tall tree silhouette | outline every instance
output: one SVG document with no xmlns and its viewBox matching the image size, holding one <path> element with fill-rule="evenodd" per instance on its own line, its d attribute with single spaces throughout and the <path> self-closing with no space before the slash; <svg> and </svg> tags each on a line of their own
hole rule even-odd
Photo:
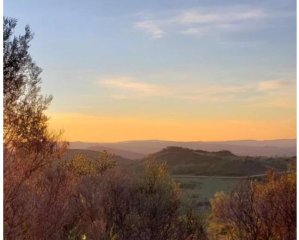
<svg viewBox="0 0 299 240">
<path fill-rule="evenodd" d="M 4 96 L 4 143 L 6 148 L 13 148 L 21 145 L 36 149 L 46 145 L 42 144 L 49 141 L 49 135 L 47 129 L 47 117 L 44 113 L 52 99 L 52 96 L 41 96 L 40 89 L 41 78 L 39 77 L 42 70 L 33 61 L 29 53 L 30 42 L 33 38 L 33 34 L 28 26 L 25 27 L 24 35 L 14 36 L 14 30 L 17 24 L 17 20 L 12 18 L 4 18 L 3 35 L 3 66 L 4 86 L 3 90 Z"/>
<path fill-rule="evenodd" d="M 49 131 L 47 125 L 48 118 L 45 113 L 45 111 L 51 102 L 52 96 L 42 96 L 40 86 L 41 80 L 40 76 L 41 70 L 34 62 L 28 52 L 33 35 L 28 25 L 25 28 L 25 34 L 14 37 L 14 31 L 17 24 L 17 20 L 12 18 L 4 18 L 3 33 L 3 91 L 4 97 L 3 101 L 4 107 L 4 215 L 5 239 L 24 239 L 26 234 L 29 230 L 28 219 L 33 219 L 33 214 L 37 213 L 40 206 L 36 202 L 41 184 L 41 180 L 47 167 L 61 156 L 64 148 L 57 140 L 57 136 Z M 24 224 L 27 225 L 25 232 L 24 228 Z M 57 189 L 61 186 L 57 185 Z"/>
</svg>

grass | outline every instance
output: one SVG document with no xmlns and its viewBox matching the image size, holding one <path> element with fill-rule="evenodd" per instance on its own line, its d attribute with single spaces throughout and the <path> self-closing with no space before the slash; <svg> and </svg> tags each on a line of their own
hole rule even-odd
<svg viewBox="0 0 299 240">
<path fill-rule="evenodd" d="M 184 176 L 174 175 L 173 177 L 175 181 L 179 183 L 181 188 L 182 198 L 183 202 L 187 205 L 199 208 L 207 208 L 209 200 L 213 197 L 216 192 L 222 191 L 228 194 L 241 180 L 237 178 L 226 178 L 204 177 L 198 177 Z"/>
</svg>

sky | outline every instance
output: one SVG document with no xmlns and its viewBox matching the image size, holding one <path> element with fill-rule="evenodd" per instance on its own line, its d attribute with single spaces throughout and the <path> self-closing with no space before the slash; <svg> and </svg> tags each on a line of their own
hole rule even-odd
<svg viewBox="0 0 299 240">
<path fill-rule="evenodd" d="M 206 141 L 252 139 L 283 139 L 296 137 L 296 0 L 243 0 L 157 0 L 149 1 L 127 0 L 88 0 L 84 1 L 68 0 L 28 0 L 24 1 L 6 0 L 4 4 L 4 15 L 18 19 L 17 33 L 22 33 L 25 25 L 29 25 L 35 34 L 30 50 L 33 59 L 43 69 L 42 78 L 42 93 L 51 94 L 54 98 L 48 111 L 51 129 L 64 131 L 63 138 L 69 141 L 109 142 L 152 139 L 190 141 Z"/>
</svg>

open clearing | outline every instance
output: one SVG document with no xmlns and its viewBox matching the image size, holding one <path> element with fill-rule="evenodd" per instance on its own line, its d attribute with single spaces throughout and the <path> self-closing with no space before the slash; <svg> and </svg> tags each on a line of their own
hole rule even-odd
<svg viewBox="0 0 299 240">
<path fill-rule="evenodd" d="M 231 191 L 239 182 L 245 179 L 244 177 L 235 177 L 207 176 L 173 175 L 173 178 L 179 183 L 182 190 L 183 197 L 185 201 L 189 202 L 193 205 L 195 204 L 197 205 L 204 202 L 208 202 L 210 198 L 212 198 L 216 192 L 222 191 L 227 193 Z"/>
</svg>

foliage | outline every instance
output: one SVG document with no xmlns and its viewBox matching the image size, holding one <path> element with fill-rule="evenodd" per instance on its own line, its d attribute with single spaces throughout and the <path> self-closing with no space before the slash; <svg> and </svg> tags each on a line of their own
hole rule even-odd
<svg viewBox="0 0 299 240">
<path fill-rule="evenodd" d="M 152 162 L 148 162 L 144 169 L 144 172 L 136 176 L 126 174 L 118 169 L 114 168 L 106 171 L 99 175 L 90 175 L 82 177 L 77 189 L 76 208 L 78 212 L 77 220 L 72 226 L 68 226 L 69 232 L 76 232 L 77 236 L 84 235 L 89 239 L 176 239 L 205 239 L 196 237 L 195 231 L 187 230 L 186 225 L 192 225 L 188 218 L 179 214 L 180 199 L 179 198 L 179 190 L 177 184 L 170 178 L 164 165 L 160 165 Z"/>
<path fill-rule="evenodd" d="M 25 35 L 13 36 L 14 30 L 17 23 L 16 19 L 8 18 L 4 18 L 3 35 L 3 76 L 4 86 L 3 90 L 4 96 L 4 141 L 6 150 L 10 150 L 22 147 L 32 150 L 40 151 L 40 148 L 49 147 L 46 143 L 51 143 L 53 139 L 49 133 L 47 127 L 47 117 L 44 113 L 53 97 L 49 96 L 44 97 L 40 93 L 40 84 L 41 80 L 39 76 L 42 71 L 33 61 L 28 51 L 33 35 L 29 27 L 25 26 Z"/>
<path fill-rule="evenodd" d="M 222 235 L 226 235 L 228 239 L 242 239 L 247 240 L 255 239 L 259 240 L 266 239 L 280 240 L 285 239 L 295 239 L 296 229 L 296 177 L 294 172 L 280 175 L 270 170 L 264 182 L 245 182 L 242 184 L 229 195 L 219 193 L 211 200 L 212 212 L 210 218 L 210 233 L 216 240 Z"/>
<path fill-rule="evenodd" d="M 116 166 L 116 161 L 114 160 L 114 156 L 110 154 L 106 151 L 102 151 L 104 152 L 100 152 L 98 157 L 92 160 L 85 157 L 84 155 L 80 154 L 75 155 L 73 158 L 65 161 L 65 167 L 74 174 L 79 176 L 94 175 L 100 174 L 107 170 Z"/>
<path fill-rule="evenodd" d="M 4 217 L 5 239 L 14 239 L 27 238 L 28 234 L 35 232 L 33 224 L 28 223 L 29 218 L 34 219 L 42 207 L 37 201 L 41 195 L 40 186 L 47 180 L 43 177 L 47 168 L 62 155 L 66 145 L 57 141 L 58 136 L 52 133 L 48 130 L 47 123 L 48 119 L 44 112 L 47 108 L 51 100 L 51 97 L 45 97 L 40 94 L 40 84 L 41 80 L 39 77 L 41 70 L 33 61 L 28 51 L 33 35 L 27 25 L 24 34 L 19 36 L 13 36 L 17 21 L 10 18 L 4 18 L 3 32 L 3 89 L 4 97 L 3 101 L 4 105 Z M 58 224 L 54 218 L 50 225 L 43 225 L 51 227 Z M 53 182 L 52 188 L 62 187 L 61 183 L 56 186 Z M 57 190 L 55 194 L 61 192 Z M 50 202 L 50 198 L 46 201 Z"/>
</svg>

